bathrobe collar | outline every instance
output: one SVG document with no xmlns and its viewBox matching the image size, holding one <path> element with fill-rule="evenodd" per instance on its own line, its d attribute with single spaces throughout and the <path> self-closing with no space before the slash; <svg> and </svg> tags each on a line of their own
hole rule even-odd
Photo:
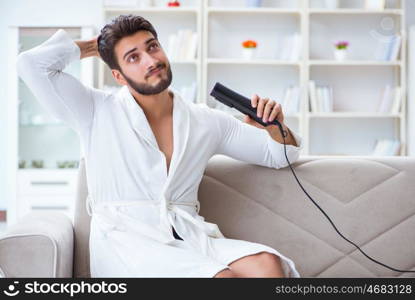
<svg viewBox="0 0 415 300">
<path fill-rule="evenodd" d="M 169 87 L 169 89 L 173 94 L 173 151 L 169 171 L 167 177 L 167 167 L 165 163 L 167 181 L 165 187 L 167 189 L 168 184 L 174 176 L 174 174 L 182 160 L 189 137 L 190 123 L 189 108 L 175 89 Z M 157 141 L 142 108 L 134 99 L 127 86 L 123 86 L 121 89 L 122 98 L 126 106 L 126 112 L 131 125 L 138 137 L 146 140 L 148 144 L 161 153 L 165 157 L 158 146 Z"/>
</svg>

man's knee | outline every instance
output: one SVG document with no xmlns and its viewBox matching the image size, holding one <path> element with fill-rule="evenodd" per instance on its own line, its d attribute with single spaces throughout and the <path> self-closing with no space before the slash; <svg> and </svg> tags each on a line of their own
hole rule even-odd
<svg viewBox="0 0 415 300">
<path fill-rule="evenodd" d="M 215 278 L 235 278 L 237 277 L 236 273 L 229 269 L 225 269 L 217 273 L 214 277 Z"/>
<path fill-rule="evenodd" d="M 257 272 L 258 275 L 262 276 L 265 274 L 275 274 L 272 276 L 284 277 L 284 274 L 280 257 L 274 254 L 267 252 L 261 252 L 257 254 L 256 253 L 255 261 L 256 267 L 254 272 Z"/>
<path fill-rule="evenodd" d="M 274 254 L 267 252 L 261 252 L 257 254 L 256 255 L 256 262 L 264 266 L 276 265 L 281 266 L 281 261 L 280 257 Z"/>
</svg>

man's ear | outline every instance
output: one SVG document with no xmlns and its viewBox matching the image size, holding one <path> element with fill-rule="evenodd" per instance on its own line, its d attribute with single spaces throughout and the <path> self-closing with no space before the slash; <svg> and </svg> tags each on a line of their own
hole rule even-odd
<svg viewBox="0 0 415 300">
<path fill-rule="evenodd" d="M 127 82 L 122 74 L 119 70 L 113 69 L 111 71 L 112 75 L 117 82 L 118 83 L 121 85 L 127 85 Z"/>
</svg>

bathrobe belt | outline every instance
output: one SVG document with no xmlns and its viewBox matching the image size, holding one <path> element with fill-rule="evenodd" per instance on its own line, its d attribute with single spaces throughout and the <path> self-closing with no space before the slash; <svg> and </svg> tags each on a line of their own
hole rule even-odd
<svg viewBox="0 0 415 300">
<path fill-rule="evenodd" d="M 130 224 L 129 229 L 135 229 L 143 234 L 143 233 L 164 243 L 169 243 L 176 240 L 172 233 L 171 226 L 174 226 L 175 215 L 173 218 L 173 213 L 183 218 L 209 236 L 217 238 L 222 238 L 224 237 L 216 224 L 204 221 L 204 218 L 198 215 L 200 208 L 200 203 L 198 200 L 190 202 L 177 202 L 167 201 L 166 197 L 162 196 L 160 201 L 148 200 L 137 200 L 115 201 L 96 202 L 89 194 L 86 200 L 86 207 L 88 215 L 94 215 L 108 226 L 107 229 L 112 230 L 123 230 L 124 226 Z M 111 214 L 108 213 L 110 209 L 118 211 L 121 206 L 134 206 L 149 205 L 158 206 L 163 204 L 160 209 L 161 217 L 161 230 L 158 230 L 151 226 L 124 213 L 121 219 L 114 220 Z M 194 216 L 184 209 L 183 206 L 194 207 L 197 215 Z"/>
</svg>

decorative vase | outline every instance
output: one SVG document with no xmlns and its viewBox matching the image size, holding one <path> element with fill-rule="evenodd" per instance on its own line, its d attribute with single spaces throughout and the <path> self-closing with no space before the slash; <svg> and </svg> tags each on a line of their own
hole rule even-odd
<svg viewBox="0 0 415 300">
<path fill-rule="evenodd" d="M 254 58 L 256 53 L 256 48 L 243 48 L 242 50 L 242 54 L 243 58 L 249 60 Z"/>
<path fill-rule="evenodd" d="M 260 7 L 262 3 L 262 0 L 246 0 L 246 6 L 249 7 Z"/>
<path fill-rule="evenodd" d="M 347 57 L 347 50 L 343 49 L 335 49 L 334 52 L 334 56 L 337 61 L 342 61 L 346 59 Z"/>
<path fill-rule="evenodd" d="M 337 9 L 339 5 L 338 6 L 339 2 L 338 0 L 325 0 L 325 8 L 330 9 Z"/>
</svg>

